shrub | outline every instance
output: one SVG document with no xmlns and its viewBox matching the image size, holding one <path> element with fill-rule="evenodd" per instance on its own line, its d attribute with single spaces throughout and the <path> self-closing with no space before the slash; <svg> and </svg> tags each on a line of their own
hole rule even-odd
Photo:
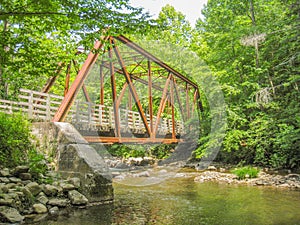
<svg viewBox="0 0 300 225">
<path fill-rule="evenodd" d="M 0 165 L 6 167 L 12 168 L 18 165 L 28 165 L 33 176 L 37 180 L 39 180 L 41 174 L 45 174 L 47 171 L 47 166 L 44 155 L 39 153 L 34 146 L 32 142 L 33 137 L 31 134 L 30 123 L 20 114 L 16 114 L 8 115 L 0 112 Z"/>
<path fill-rule="evenodd" d="M 237 168 L 232 171 L 232 173 L 233 173 L 238 176 L 239 179 L 252 178 L 256 178 L 259 172 L 259 169 L 258 168 L 250 167 L 251 166 L 247 166 L 245 167 Z"/>
<path fill-rule="evenodd" d="M 34 147 L 31 142 L 31 138 L 29 122 L 23 118 L 21 114 L 17 114 L 9 115 L 2 113 L 0 113 L 0 165 L 7 167 L 13 167 L 17 165 L 25 163 L 27 161 L 28 151 Z"/>
</svg>

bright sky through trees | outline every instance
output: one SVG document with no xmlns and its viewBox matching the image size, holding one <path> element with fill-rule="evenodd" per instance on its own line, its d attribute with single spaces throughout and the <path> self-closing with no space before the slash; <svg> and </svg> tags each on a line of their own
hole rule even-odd
<svg viewBox="0 0 300 225">
<path fill-rule="evenodd" d="M 176 10 L 181 12 L 185 15 L 186 15 L 187 20 L 190 22 L 192 26 L 194 26 L 197 19 L 201 17 L 201 11 L 203 7 L 207 2 L 207 0 L 132 0 L 130 1 L 132 6 L 137 6 L 145 8 L 145 10 L 151 12 L 149 13 L 155 17 L 153 18 L 157 18 L 158 15 L 161 10 L 162 7 L 168 4 L 172 5 Z"/>
</svg>

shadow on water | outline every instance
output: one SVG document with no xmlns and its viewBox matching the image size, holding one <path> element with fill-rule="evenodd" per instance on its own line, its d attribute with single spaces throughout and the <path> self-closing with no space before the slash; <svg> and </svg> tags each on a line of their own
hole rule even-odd
<svg viewBox="0 0 300 225">
<path fill-rule="evenodd" d="M 250 225 L 273 225 L 300 224 L 300 191 L 283 190 L 272 188 L 266 188 L 230 185 L 213 183 L 195 183 L 192 178 L 172 178 L 164 182 L 156 185 L 135 187 L 114 183 L 115 193 L 115 200 L 114 205 L 96 206 L 86 209 L 79 209 L 72 211 L 66 215 L 62 215 L 57 218 L 49 220 L 38 224 L 43 225 L 60 225 L 64 224 L 81 225 L 104 225 L 108 224 L 117 225 L 126 225 L 158 224 L 165 225 L 172 224 L 179 225 L 218 224 L 230 225 L 235 224 Z"/>
</svg>

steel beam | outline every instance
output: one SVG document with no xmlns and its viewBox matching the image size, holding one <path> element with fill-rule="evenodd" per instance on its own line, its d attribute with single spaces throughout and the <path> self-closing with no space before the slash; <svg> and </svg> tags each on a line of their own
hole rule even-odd
<svg viewBox="0 0 300 225">
<path fill-rule="evenodd" d="M 153 136 L 157 136 L 156 135 L 158 129 L 159 121 L 161 117 L 161 115 L 164 110 L 167 99 L 167 93 L 169 85 L 170 80 L 172 76 L 170 73 L 169 75 L 165 84 L 165 85 L 162 96 L 159 107 L 156 118 L 155 126 L 154 127 Z"/>
<path fill-rule="evenodd" d="M 84 136 L 85 140 L 91 143 L 142 143 L 140 144 L 149 143 L 162 143 L 166 144 L 179 143 L 184 141 L 182 139 L 164 138 L 143 138 L 125 137 L 108 137 L 90 136 Z"/>
<path fill-rule="evenodd" d="M 174 104 L 174 83 L 173 81 L 170 87 L 171 91 L 170 89 L 171 106 L 172 123 L 172 139 L 175 139 L 176 137 L 175 121 L 175 117 Z"/>
<path fill-rule="evenodd" d="M 153 127 L 153 107 L 152 90 L 152 78 L 151 63 L 149 59 L 147 63 L 148 67 L 148 92 L 149 104 L 149 108 L 150 124 L 150 129 L 151 133 L 150 134 L 150 138 L 154 138 L 153 133 L 154 135 L 153 130 L 154 130 Z"/>
<path fill-rule="evenodd" d="M 121 136 L 120 127 L 119 112 L 119 108 L 117 102 L 116 84 L 115 80 L 115 76 L 114 67 L 112 59 L 113 59 L 112 38 L 110 37 L 109 41 L 110 43 L 110 47 L 108 52 L 109 54 L 110 61 L 111 85 L 112 91 L 113 105 L 114 111 L 115 129 L 115 135 L 116 137 L 120 137 Z"/>
<path fill-rule="evenodd" d="M 98 52 L 100 48 L 102 48 L 104 42 L 102 41 L 97 41 L 94 46 L 94 48 L 95 54 L 92 50 L 89 54 L 86 60 L 81 69 L 78 73 L 66 96 L 65 96 L 52 121 L 55 122 L 59 122 L 64 121 L 64 120 L 72 105 L 78 93 L 78 92 L 82 86 L 85 79 L 91 67 L 95 62 L 98 57 Z M 103 39 L 105 42 L 108 38 L 109 37 L 104 37 Z"/>
<path fill-rule="evenodd" d="M 104 105 L 104 81 L 103 66 L 101 62 L 100 69 L 100 104 L 103 105 Z"/>
<path fill-rule="evenodd" d="M 147 119 L 141 105 L 139 98 L 137 94 L 134 86 L 132 82 L 131 78 L 126 69 L 126 67 L 121 56 L 117 46 L 114 46 L 114 51 L 118 59 L 120 65 L 122 69 L 125 76 L 127 82 L 129 86 L 129 89 L 134 99 L 141 117 L 147 132 L 150 135 L 151 132 L 147 122 Z M 113 40 L 112 39 L 112 44 L 115 44 Z"/>
<path fill-rule="evenodd" d="M 122 35 L 118 36 L 115 37 L 115 38 L 125 44 L 138 52 L 146 57 L 171 73 L 175 76 L 179 78 L 194 87 L 198 87 L 198 85 L 197 84 L 181 74 L 177 71 L 172 68 L 166 64 L 164 63 L 156 57 L 139 46 L 124 36 Z"/>
</svg>

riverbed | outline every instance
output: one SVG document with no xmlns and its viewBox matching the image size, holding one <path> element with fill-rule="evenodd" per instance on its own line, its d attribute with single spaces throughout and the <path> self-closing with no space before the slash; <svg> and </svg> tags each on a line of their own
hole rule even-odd
<svg viewBox="0 0 300 225">
<path fill-rule="evenodd" d="M 278 224 L 286 225 L 295 224 L 300 224 L 300 191 L 270 187 L 265 187 L 230 184 L 223 184 L 212 182 L 196 183 L 193 176 L 180 177 L 172 177 L 154 185 L 136 186 L 126 185 L 114 181 L 115 201 L 113 205 L 94 206 L 87 209 L 80 209 L 74 210 L 43 222 L 39 222 L 40 225 L 61 225 L 65 224 L 80 225 L 104 225 L 108 224 L 129 225 L 156 224 L 166 225 L 170 224 L 181 225 L 222 224 L 265 225 Z M 141 179 L 132 177 L 131 179 Z"/>
</svg>

